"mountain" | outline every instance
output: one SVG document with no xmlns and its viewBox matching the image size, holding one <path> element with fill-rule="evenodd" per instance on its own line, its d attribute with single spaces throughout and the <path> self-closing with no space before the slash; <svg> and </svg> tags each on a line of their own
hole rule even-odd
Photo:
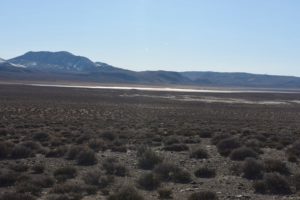
<svg viewBox="0 0 300 200">
<path fill-rule="evenodd" d="M 211 72 L 191 71 L 185 72 L 161 71 L 144 71 L 138 72 L 120 68 L 101 62 L 94 62 L 87 58 L 82 56 L 77 56 L 65 51 L 53 52 L 46 51 L 32 52 L 32 51 L 20 56 L 8 60 L 0 59 L 0 80 L 11 81 L 36 81 L 38 82 L 45 81 L 49 82 L 56 81 L 89 82 L 104 83 L 116 83 L 162 85 L 175 85 L 198 86 L 233 87 L 271 88 L 285 88 L 300 89 L 300 77 L 264 75 L 244 73 L 229 73 Z"/>
<path fill-rule="evenodd" d="M 30 69 L 41 70 L 39 71 L 55 72 L 74 73 L 91 72 L 96 71 L 96 64 L 87 58 L 80 56 L 76 56 L 68 52 L 63 51 L 59 52 L 52 52 L 43 51 L 39 52 L 29 52 L 21 56 L 8 60 L 10 62 L 16 64 L 23 65 Z"/>
</svg>

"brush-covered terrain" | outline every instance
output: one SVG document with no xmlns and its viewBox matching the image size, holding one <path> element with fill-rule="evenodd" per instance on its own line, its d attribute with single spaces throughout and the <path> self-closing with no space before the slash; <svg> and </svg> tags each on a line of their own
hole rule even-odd
<svg viewBox="0 0 300 200">
<path fill-rule="evenodd" d="M 0 200 L 81 200 L 105 199 L 112 200 L 149 200 L 156 199 L 197 200 L 241 200 L 256 199 L 260 200 L 299 199 L 300 193 L 300 108 L 300 94 L 211 94 L 205 93 L 193 94 L 193 97 L 243 99 L 248 103 L 196 101 L 192 99 L 188 101 L 177 100 L 189 95 L 185 93 L 108 90 L 0 85 Z M 252 102 L 289 100 L 289 104 L 257 104 Z M 163 98 L 169 96 L 174 98 Z"/>
</svg>

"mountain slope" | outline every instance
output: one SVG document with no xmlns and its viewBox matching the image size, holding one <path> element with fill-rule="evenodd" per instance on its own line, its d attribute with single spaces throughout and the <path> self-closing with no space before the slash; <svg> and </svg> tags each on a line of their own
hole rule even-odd
<svg viewBox="0 0 300 200">
<path fill-rule="evenodd" d="M 55 52 L 42 51 L 38 52 L 29 52 L 15 58 L 7 60 L 0 59 L 0 80 L 5 80 L 48 81 L 62 81 L 85 82 L 110 83 L 150 84 L 155 85 L 183 85 L 206 86 L 229 87 L 241 87 L 264 88 L 287 88 L 300 89 L 300 78 L 288 76 L 277 76 L 242 73 L 230 73 L 208 72 L 191 71 L 187 72 L 157 71 L 146 71 L 138 72 L 115 67 L 111 65 L 101 62 L 94 62 L 85 57 L 77 56 L 65 51 Z"/>
</svg>

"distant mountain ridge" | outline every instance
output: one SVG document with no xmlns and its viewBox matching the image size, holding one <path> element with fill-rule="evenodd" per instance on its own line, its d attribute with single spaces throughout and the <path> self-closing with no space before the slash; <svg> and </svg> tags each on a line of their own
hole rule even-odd
<svg viewBox="0 0 300 200">
<path fill-rule="evenodd" d="M 192 71 L 184 72 L 162 71 L 146 71 L 138 72 L 115 67 L 111 65 L 101 62 L 94 62 L 87 58 L 82 56 L 77 56 L 65 51 L 54 52 L 44 51 L 34 52 L 30 51 L 20 56 L 8 60 L 0 59 L 0 80 L 8 80 L 51 81 L 73 81 L 86 82 L 109 83 L 151 84 L 156 85 L 179 85 L 202 86 L 229 87 L 241 87 L 264 88 L 285 88 L 300 89 L 300 77 L 286 76 L 263 75 L 246 73 L 230 73 L 212 72 Z"/>
</svg>

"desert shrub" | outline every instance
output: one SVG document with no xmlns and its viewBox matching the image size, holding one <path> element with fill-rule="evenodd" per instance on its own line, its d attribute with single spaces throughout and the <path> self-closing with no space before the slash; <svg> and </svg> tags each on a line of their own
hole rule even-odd
<svg viewBox="0 0 300 200">
<path fill-rule="evenodd" d="M 218 198 L 215 192 L 209 191 L 203 191 L 199 192 L 193 193 L 188 197 L 188 200 L 217 200 Z"/>
<path fill-rule="evenodd" d="M 18 177 L 17 184 L 26 184 L 37 185 L 37 187 L 45 188 L 49 188 L 50 187 L 54 184 L 55 180 L 51 176 L 43 175 L 22 175 Z"/>
<path fill-rule="evenodd" d="M 293 179 L 293 184 L 295 187 L 296 191 L 300 191 L 300 173 L 296 173 L 293 178 L 292 181 Z"/>
<path fill-rule="evenodd" d="M 178 183 L 187 183 L 191 181 L 191 179 L 190 174 L 186 171 L 172 164 L 168 163 L 161 163 L 154 168 L 154 171 L 158 176 L 161 180 L 166 181 L 172 181 Z"/>
<path fill-rule="evenodd" d="M 188 137 L 190 138 L 186 138 L 184 141 L 184 143 L 189 144 L 197 144 L 201 143 L 201 139 L 192 137 Z"/>
<path fill-rule="evenodd" d="M 130 186 L 126 186 L 122 188 L 119 191 L 114 194 L 109 196 L 108 199 L 109 200 L 142 200 L 144 199 L 143 196 L 138 193 L 138 192 L 134 187 Z"/>
<path fill-rule="evenodd" d="M 33 152 L 32 154 L 31 148 L 30 150 L 29 148 L 22 145 L 15 145 L 13 149 L 12 148 L 11 157 L 15 159 L 26 158 L 32 156 Z"/>
<path fill-rule="evenodd" d="M 48 188 L 52 186 L 53 186 L 54 182 L 55 182 L 54 178 L 50 177 L 52 176 L 42 175 L 36 175 L 30 178 L 32 179 L 30 180 L 29 181 L 36 185 L 38 185 L 43 188 Z"/>
<path fill-rule="evenodd" d="M 30 182 L 21 182 L 16 184 L 15 188 L 18 193 L 29 193 L 33 195 L 37 196 L 42 192 L 42 188 L 41 186 L 34 183 L 35 182 L 28 181 Z"/>
<path fill-rule="evenodd" d="M 89 139 L 88 146 L 95 151 L 100 151 L 100 150 L 102 151 L 106 149 L 107 149 L 107 145 L 105 143 L 102 139 L 91 139 L 90 141 Z"/>
<path fill-rule="evenodd" d="M 54 186 L 50 192 L 56 194 L 64 195 L 62 196 L 65 197 L 61 199 L 65 200 L 66 199 L 69 200 L 78 200 L 82 199 L 85 196 L 91 194 L 95 194 L 96 190 L 96 187 L 92 186 L 86 186 L 86 185 L 74 182 L 68 182 L 64 183 L 55 185 Z"/>
<path fill-rule="evenodd" d="M 262 163 L 253 158 L 247 158 L 244 163 L 242 168 L 243 172 L 243 177 L 247 178 L 248 179 L 258 179 L 262 178 L 263 174 L 263 170 L 264 170 Z"/>
<path fill-rule="evenodd" d="M 162 199 L 168 199 L 172 198 L 172 190 L 167 188 L 162 188 L 158 189 L 159 198 Z"/>
<path fill-rule="evenodd" d="M 64 181 L 68 179 L 74 178 L 76 176 L 77 172 L 76 168 L 75 168 L 71 166 L 67 166 L 59 168 L 54 171 L 54 177 L 59 181 Z"/>
<path fill-rule="evenodd" d="M 236 176 L 240 176 L 243 172 L 242 171 L 242 164 L 240 163 L 232 163 L 231 167 L 230 165 L 229 168 L 229 169 L 232 175 Z"/>
<path fill-rule="evenodd" d="M 107 174 L 119 176 L 126 176 L 128 173 L 128 171 L 126 167 L 118 162 L 116 159 L 112 158 L 108 158 L 105 160 L 104 161 L 102 165 Z"/>
<path fill-rule="evenodd" d="M 267 187 L 264 181 L 262 180 L 258 181 L 256 181 L 253 183 L 253 187 L 255 191 L 255 193 L 265 194 L 267 191 Z"/>
<path fill-rule="evenodd" d="M 164 145 L 171 145 L 180 143 L 179 139 L 177 138 L 179 137 L 172 136 L 170 137 L 168 137 L 163 140 Z"/>
<path fill-rule="evenodd" d="M 250 140 L 246 140 L 244 143 L 246 147 L 250 148 L 256 152 L 256 153 L 261 154 L 264 152 L 261 150 L 261 146 L 262 146 L 261 142 L 256 139 L 248 139 Z"/>
<path fill-rule="evenodd" d="M 198 148 L 194 150 L 190 153 L 190 158 L 205 159 L 207 159 L 209 157 L 207 152 L 206 150 L 201 148 Z"/>
<path fill-rule="evenodd" d="M 188 151 L 189 149 L 189 147 L 185 144 L 171 144 L 173 145 L 168 145 L 163 148 L 165 151 L 177 151 L 175 152 L 184 151 Z"/>
<path fill-rule="evenodd" d="M 14 192 L 6 192 L 8 193 L 4 193 L 0 195 L 0 200 L 34 200 L 37 198 L 35 197 L 30 194 L 26 193 L 27 194 L 22 194 Z"/>
<path fill-rule="evenodd" d="M 74 145 L 73 145 L 69 147 L 67 152 L 66 155 L 66 159 L 71 160 L 73 160 L 77 158 L 79 154 L 83 149 L 83 147 Z"/>
<path fill-rule="evenodd" d="M 264 167 L 266 172 L 277 172 L 284 175 L 289 175 L 290 173 L 290 172 L 285 163 L 279 160 L 272 159 L 268 159 L 264 161 Z"/>
<path fill-rule="evenodd" d="M 42 147 L 40 143 L 32 141 L 25 141 L 20 144 L 32 150 L 33 151 L 35 151 L 37 153 L 44 153 L 44 149 Z"/>
<path fill-rule="evenodd" d="M 153 137 L 152 140 L 154 142 L 159 142 L 159 144 L 162 140 L 162 137 L 158 135 L 157 135 Z"/>
<path fill-rule="evenodd" d="M 230 158 L 233 160 L 237 160 L 239 161 L 244 160 L 249 157 L 253 158 L 257 158 L 257 156 L 258 156 L 256 152 L 250 148 L 246 147 L 240 147 L 238 148 L 233 150 L 230 154 Z"/>
<path fill-rule="evenodd" d="M 256 192 L 261 193 L 265 193 L 281 195 L 286 195 L 291 193 L 291 190 L 288 182 L 285 177 L 277 173 L 268 173 L 270 174 L 265 174 L 263 181 L 257 182 L 254 184 L 254 188 Z"/>
<path fill-rule="evenodd" d="M 81 135 L 77 138 L 76 139 L 76 143 L 78 144 L 82 144 L 90 139 L 90 136 L 86 135 L 87 134 L 83 134 Z"/>
<path fill-rule="evenodd" d="M 101 175 L 100 171 L 88 171 L 83 177 L 83 179 L 86 184 L 93 185 L 98 185 L 99 181 L 99 179 Z"/>
<path fill-rule="evenodd" d="M 218 152 L 223 156 L 228 156 L 231 152 L 232 150 L 237 148 L 240 147 L 240 144 L 236 138 L 228 138 L 226 139 L 220 140 L 220 141 L 217 145 Z"/>
<path fill-rule="evenodd" d="M 162 161 L 162 158 L 156 153 L 152 150 L 148 148 L 144 149 L 139 149 L 137 153 L 138 157 L 138 164 L 139 168 L 144 169 L 153 169 L 155 165 L 156 165 Z"/>
<path fill-rule="evenodd" d="M 202 130 L 199 132 L 199 136 L 202 138 L 211 138 L 213 135 L 212 131 L 208 130 Z"/>
<path fill-rule="evenodd" d="M 33 140 L 40 141 L 40 142 L 45 141 L 49 139 L 49 134 L 44 132 L 41 132 L 33 134 Z"/>
<path fill-rule="evenodd" d="M 291 147 L 287 149 L 286 154 L 287 152 L 288 157 L 293 157 L 293 160 L 297 160 L 297 158 L 300 158 L 300 140 L 296 141 L 295 143 L 293 143 Z"/>
<path fill-rule="evenodd" d="M 296 189 L 296 191 L 300 191 L 300 173 L 298 173 L 294 175 L 293 180 L 294 185 Z"/>
<path fill-rule="evenodd" d="M 112 141 L 115 140 L 116 137 L 115 134 L 114 134 L 110 132 L 105 132 L 101 134 L 101 137 L 106 140 Z"/>
<path fill-rule="evenodd" d="M 74 182 L 65 182 L 67 183 L 63 183 L 55 185 L 50 192 L 55 194 L 59 194 L 64 195 L 68 199 L 73 200 L 77 200 L 81 199 L 85 196 L 92 194 L 95 194 L 97 191 L 97 187 Z M 64 197 L 63 199 L 65 199 Z"/>
<path fill-rule="evenodd" d="M 0 173 L 0 187 L 5 187 L 14 185 L 18 178 L 18 174 L 12 171 L 8 170 L 1 170 Z"/>
<path fill-rule="evenodd" d="M 0 159 L 8 158 L 11 152 L 11 149 L 13 144 L 6 142 L 0 142 Z"/>
<path fill-rule="evenodd" d="M 88 166 L 89 165 L 93 165 L 97 163 L 97 159 L 95 154 L 94 151 L 93 151 L 89 149 L 84 149 L 86 150 L 82 150 L 79 154 L 77 158 L 77 163 L 80 165 Z"/>
<path fill-rule="evenodd" d="M 215 169 L 211 168 L 209 168 L 206 166 L 202 167 L 201 167 L 197 169 L 194 173 L 196 177 L 203 178 L 211 178 L 215 177 L 216 173 Z"/>
<path fill-rule="evenodd" d="M 152 173 L 148 173 L 141 175 L 137 181 L 138 185 L 142 188 L 146 190 L 154 190 L 158 188 L 160 184 L 160 181 L 156 174 Z"/>
<path fill-rule="evenodd" d="M 288 156 L 288 161 L 293 163 L 297 163 L 298 161 L 298 159 L 296 155 L 292 154 L 291 154 L 286 155 Z"/>
<path fill-rule="evenodd" d="M 171 181 L 172 179 L 172 172 L 178 167 L 174 165 L 169 163 L 162 163 L 158 165 L 154 168 L 154 172 L 159 175 L 160 179 L 164 180 L 165 181 Z"/>
<path fill-rule="evenodd" d="M 81 193 L 83 190 L 82 185 L 80 185 L 76 183 L 70 182 L 65 182 L 67 183 L 62 183 L 54 185 L 54 186 L 51 191 L 53 193 L 61 194 L 72 193 Z"/>
<path fill-rule="evenodd" d="M 220 141 L 231 137 L 231 135 L 223 133 L 218 133 L 214 134 L 215 135 L 211 138 L 211 142 L 213 145 L 217 145 Z"/>
<path fill-rule="evenodd" d="M 28 170 L 29 166 L 26 164 L 22 162 L 18 163 L 15 163 L 10 165 L 9 168 L 17 172 L 24 172 Z"/>
<path fill-rule="evenodd" d="M 39 174 L 43 173 L 45 169 L 45 165 L 41 163 L 36 163 L 38 164 L 33 165 L 31 168 L 33 172 L 33 173 L 38 174 Z"/>
<path fill-rule="evenodd" d="M 114 152 L 127 152 L 127 147 L 123 145 L 119 146 L 114 145 L 114 146 L 111 147 L 111 150 Z"/>
<path fill-rule="evenodd" d="M 85 174 L 83 178 L 84 182 L 89 185 L 93 185 L 98 187 L 99 188 L 104 188 L 108 186 L 114 181 L 114 177 L 112 176 L 102 176 L 100 172 L 96 170 L 97 171 L 90 171 Z"/>
<path fill-rule="evenodd" d="M 73 193 L 69 194 L 53 194 L 47 195 L 47 196 L 46 200 L 80 200 L 84 197 L 81 194 Z"/>
</svg>

